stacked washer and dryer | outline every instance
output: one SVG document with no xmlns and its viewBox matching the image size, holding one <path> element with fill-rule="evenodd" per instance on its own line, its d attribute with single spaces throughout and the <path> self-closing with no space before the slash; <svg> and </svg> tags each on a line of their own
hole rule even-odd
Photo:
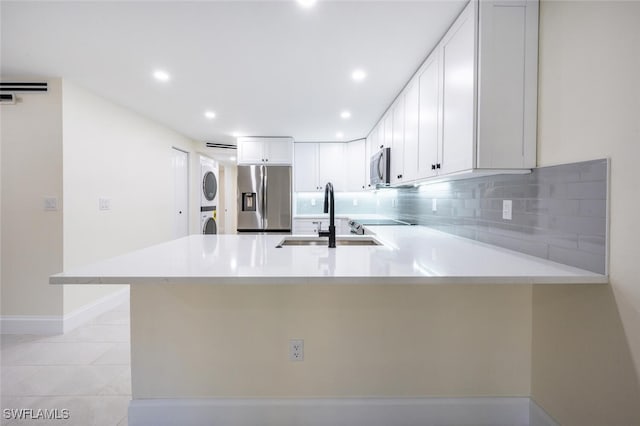
<svg viewBox="0 0 640 426">
<path fill-rule="evenodd" d="M 217 234 L 217 217 L 218 195 L 218 163 L 208 157 L 200 156 L 201 174 L 201 226 L 202 234 Z"/>
</svg>

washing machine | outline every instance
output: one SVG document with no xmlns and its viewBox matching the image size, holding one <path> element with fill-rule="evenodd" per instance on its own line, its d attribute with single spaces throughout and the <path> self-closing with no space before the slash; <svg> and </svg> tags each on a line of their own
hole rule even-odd
<svg viewBox="0 0 640 426">
<path fill-rule="evenodd" d="M 213 160 L 202 156 L 200 157 L 201 169 L 201 208 L 210 207 L 216 207 L 218 204 L 218 164 Z"/>
<path fill-rule="evenodd" d="M 218 163 L 208 157 L 200 156 L 201 172 L 201 230 L 202 234 L 217 234 L 217 215 L 218 193 Z"/>
<path fill-rule="evenodd" d="M 201 230 L 202 234 L 217 234 L 217 211 L 215 206 L 210 208 L 202 207 L 208 210 L 201 211 Z"/>
</svg>

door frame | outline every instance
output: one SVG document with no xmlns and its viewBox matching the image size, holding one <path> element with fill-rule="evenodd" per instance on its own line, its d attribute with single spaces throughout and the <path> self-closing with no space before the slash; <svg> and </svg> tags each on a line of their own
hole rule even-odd
<svg viewBox="0 0 640 426">
<path fill-rule="evenodd" d="M 191 163 L 190 165 L 191 157 L 190 152 L 184 149 L 175 146 L 171 146 L 171 149 L 182 153 L 186 155 L 186 207 L 187 229 L 187 235 L 190 235 L 191 231 L 191 219 L 190 214 L 191 210 L 190 206 L 191 202 Z M 174 181 L 174 200 L 171 207 L 175 207 L 175 180 Z M 174 228 L 172 234 L 175 239 L 175 221 L 173 224 Z M 173 173 L 173 179 L 175 179 L 175 171 Z"/>
</svg>

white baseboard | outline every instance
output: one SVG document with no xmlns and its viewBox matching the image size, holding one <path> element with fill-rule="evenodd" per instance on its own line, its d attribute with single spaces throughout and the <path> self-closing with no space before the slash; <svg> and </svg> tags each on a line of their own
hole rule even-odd
<svg viewBox="0 0 640 426">
<path fill-rule="evenodd" d="M 21 334 L 44 335 L 52 335 L 63 334 L 64 326 L 64 318 L 61 316 L 23 316 L 14 315 L 10 316 L 0 316 L 0 328 L 2 334 Z"/>
<path fill-rule="evenodd" d="M 128 287 L 96 300 L 75 310 L 64 316 L 64 333 L 68 332 L 106 312 L 111 310 L 127 300 L 128 300 L 130 291 Z"/>
<path fill-rule="evenodd" d="M 530 399 L 530 426 L 560 426 L 549 414 L 532 399 Z"/>
<path fill-rule="evenodd" d="M 218 425 L 231 426 L 386 426 L 394 425 L 411 426 L 439 426 L 446 425 L 469 426 L 530 426 L 530 399 L 526 397 L 506 397 L 502 398 L 350 398 L 328 399 L 238 399 L 228 398 L 178 399 L 135 399 L 130 402 L 128 420 L 129 426 L 168 426 L 172 425 L 181 426 Z"/>
<path fill-rule="evenodd" d="M 63 334 L 68 332 L 104 313 L 114 308 L 128 299 L 129 295 L 129 288 L 125 288 L 121 290 L 101 298 L 89 304 L 83 306 L 64 316 L 0 316 L 0 328 L 2 334 L 19 334 L 50 335 Z"/>
</svg>

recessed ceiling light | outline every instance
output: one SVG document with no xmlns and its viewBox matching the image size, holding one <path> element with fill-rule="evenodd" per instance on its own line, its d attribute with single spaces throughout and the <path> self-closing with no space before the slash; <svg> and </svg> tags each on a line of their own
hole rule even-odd
<svg viewBox="0 0 640 426">
<path fill-rule="evenodd" d="M 343 111 L 340 116 L 342 117 L 340 118 L 347 119 L 351 117 L 351 113 L 348 111 Z"/>
<path fill-rule="evenodd" d="M 206 111 L 204 114 L 207 119 L 212 119 L 216 117 L 216 116 L 215 112 L 211 111 Z"/>
<path fill-rule="evenodd" d="M 314 6 L 316 2 L 316 0 L 296 0 L 300 6 L 304 7 L 305 8 L 310 8 Z"/>
<path fill-rule="evenodd" d="M 365 79 L 367 76 L 366 72 L 361 69 L 357 69 L 353 71 L 352 75 L 352 79 L 358 82 L 359 82 Z"/>
<path fill-rule="evenodd" d="M 337 132 L 336 134 L 336 138 L 338 139 L 342 139 L 344 138 L 344 134 L 341 132 Z"/>
<path fill-rule="evenodd" d="M 170 75 L 165 71 L 161 70 L 158 70 L 154 71 L 153 75 L 155 79 L 162 82 L 166 82 L 170 80 Z"/>
</svg>

